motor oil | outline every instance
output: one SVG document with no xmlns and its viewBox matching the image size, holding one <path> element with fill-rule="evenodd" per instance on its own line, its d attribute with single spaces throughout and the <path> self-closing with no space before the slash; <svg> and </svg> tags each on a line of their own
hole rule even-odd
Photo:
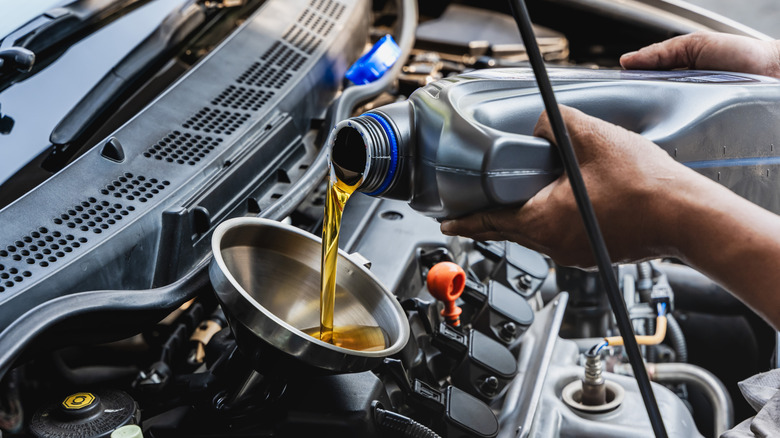
<svg viewBox="0 0 780 438">
<path fill-rule="evenodd" d="M 338 179 L 330 165 L 327 186 L 322 237 L 321 274 L 320 307 L 320 327 L 302 330 L 306 333 L 321 340 L 343 348 L 362 351 L 379 351 L 387 348 L 387 335 L 379 326 L 364 326 L 360 325 L 334 326 L 337 263 L 338 255 L 338 242 L 343 210 L 350 196 L 357 187 Z"/>
<path fill-rule="evenodd" d="M 338 123 L 327 140 L 336 177 L 368 195 L 408 201 L 411 207 L 435 218 L 451 218 L 494 207 L 522 204 L 561 174 L 562 167 L 557 153 L 546 140 L 532 136 L 532 130 L 544 107 L 531 69 L 494 69 L 476 71 L 436 81 L 414 92 L 408 100 L 384 106 Z M 744 197 L 776 213 L 780 213 L 778 184 L 780 133 L 780 80 L 753 75 L 704 71 L 628 71 L 557 68 L 548 71 L 559 102 L 641 134 L 658 144 L 677 160 L 719 182 Z"/>
<path fill-rule="evenodd" d="M 339 347 L 359 351 L 380 351 L 387 348 L 387 335 L 381 327 L 375 326 L 351 325 L 333 327 L 330 335 L 325 342 L 327 342 Z M 302 329 L 303 332 L 313 337 L 322 339 L 320 329 L 316 328 Z"/>
<path fill-rule="evenodd" d="M 337 265 L 338 253 L 338 242 L 342 213 L 347 201 L 357 186 L 347 184 L 337 179 L 331 166 L 328 176 L 322 234 L 321 277 L 320 304 L 320 327 L 318 331 L 318 337 L 325 342 L 333 342 L 332 338 L 334 315 Z"/>
</svg>

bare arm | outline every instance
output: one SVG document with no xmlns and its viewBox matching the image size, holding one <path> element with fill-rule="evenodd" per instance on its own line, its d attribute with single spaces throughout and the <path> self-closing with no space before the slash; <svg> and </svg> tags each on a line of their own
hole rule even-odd
<svg viewBox="0 0 780 438">
<path fill-rule="evenodd" d="M 623 262 L 662 256 L 677 256 L 721 284 L 746 303 L 776 328 L 780 328 L 780 261 L 780 217 L 745 200 L 729 190 L 676 162 L 665 152 L 644 137 L 563 106 L 562 112 L 571 136 L 587 187 L 613 260 Z M 561 264 L 588 267 L 594 264 L 590 249 L 567 178 L 563 176 L 541 191 L 524 206 L 474 214 L 465 218 L 444 222 L 441 230 L 446 234 L 457 234 L 481 240 L 511 240 L 545 253 Z M 548 120 L 543 113 L 534 131 L 535 135 L 554 141 Z"/>
<path fill-rule="evenodd" d="M 740 197 L 724 187 L 697 174 L 687 179 L 687 184 L 675 188 L 676 193 L 670 197 L 669 210 L 679 210 L 671 222 L 671 242 L 677 250 L 678 255 L 690 265 L 722 285 L 759 314 L 776 329 L 780 330 L 780 217 Z"/>
</svg>

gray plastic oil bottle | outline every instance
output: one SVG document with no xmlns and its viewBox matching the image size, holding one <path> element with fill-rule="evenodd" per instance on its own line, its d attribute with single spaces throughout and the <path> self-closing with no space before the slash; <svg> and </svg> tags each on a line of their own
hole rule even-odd
<svg viewBox="0 0 780 438">
<path fill-rule="evenodd" d="M 522 204 L 563 172 L 557 153 L 547 141 L 530 135 L 543 107 L 533 74 L 529 69 L 498 69 L 478 71 L 436 81 L 414 92 L 407 101 L 384 106 L 337 124 L 329 138 L 331 160 L 338 177 L 350 184 L 360 183 L 359 190 L 370 195 L 408 201 L 412 208 L 436 218 L 451 218 L 498 206 Z M 744 197 L 778 214 L 780 209 L 780 81 L 765 77 L 733 73 L 697 71 L 658 72 L 567 69 L 550 69 L 550 75 L 559 102 L 641 134 L 658 144 L 677 160 L 723 184 Z"/>
</svg>

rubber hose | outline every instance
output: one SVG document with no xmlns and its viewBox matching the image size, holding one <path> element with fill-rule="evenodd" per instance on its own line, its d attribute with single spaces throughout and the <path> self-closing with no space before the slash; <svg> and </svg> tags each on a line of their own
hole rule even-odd
<svg viewBox="0 0 780 438">
<path fill-rule="evenodd" d="M 641 262 L 636 265 L 637 269 L 637 284 L 636 288 L 644 300 L 645 299 L 645 295 L 652 290 L 653 282 L 653 270 L 651 264 L 648 262 Z"/>
<path fill-rule="evenodd" d="M 414 45 L 417 22 L 417 0 L 396 0 L 399 15 L 398 19 L 401 23 L 401 32 L 397 39 L 401 51 L 401 55 L 389 71 L 377 80 L 369 84 L 352 86 L 345 89 L 334 104 L 329 115 L 329 121 L 326 132 L 330 134 L 336 123 L 349 117 L 356 106 L 375 97 L 390 88 L 393 84 L 410 54 Z M 323 145 L 306 173 L 289 188 L 284 195 L 266 210 L 263 214 L 286 217 L 320 184 L 327 174 L 329 151 L 327 145 Z"/>
<path fill-rule="evenodd" d="M 646 348 L 646 358 L 647 362 L 657 362 L 658 351 L 656 345 L 647 345 Z M 655 319 L 650 318 L 647 322 L 647 327 L 648 333 L 655 333 L 656 329 L 656 323 Z M 668 324 L 668 318 L 667 321 Z"/>
<path fill-rule="evenodd" d="M 667 316 L 668 338 L 677 356 L 677 362 L 682 362 L 684 363 L 688 361 L 688 357 L 687 344 L 681 328 L 679 324 L 670 312 Z"/>
<path fill-rule="evenodd" d="M 641 262 L 636 264 L 637 276 L 636 289 L 643 301 L 650 301 L 650 296 L 652 292 L 653 284 L 653 270 L 652 265 L 648 262 Z M 657 346 L 647 346 L 646 355 L 648 362 L 657 362 Z M 648 333 L 654 333 L 656 326 L 654 319 L 650 319 L 647 323 Z"/>
<path fill-rule="evenodd" d="M 376 408 L 374 417 L 377 424 L 382 428 L 395 434 L 395 436 L 409 438 L 441 438 L 439 435 L 427 427 L 412 419 L 394 412 L 379 408 Z"/>
<path fill-rule="evenodd" d="M 641 262 L 637 264 L 637 275 L 639 280 L 648 279 L 652 279 L 652 267 L 649 262 Z"/>
</svg>

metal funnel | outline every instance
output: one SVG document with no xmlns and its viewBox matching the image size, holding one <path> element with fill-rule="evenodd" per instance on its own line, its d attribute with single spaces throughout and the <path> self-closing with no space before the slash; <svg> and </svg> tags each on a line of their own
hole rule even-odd
<svg viewBox="0 0 780 438">
<path fill-rule="evenodd" d="M 229 220 L 219 225 L 212 236 L 213 261 L 210 267 L 210 278 L 242 353 L 249 357 L 256 369 L 262 372 L 288 374 L 315 369 L 329 373 L 356 372 L 370 369 L 381 363 L 383 358 L 402 350 L 410 334 L 408 321 L 399 303 L 366 268 L 352 261 L 343 251 L 339 251 L 334 326 L 373 326 L 381 328 L 385 336 L 385 348 L 374 351 L 360 351 L 339 347 L 322 341 L 301 331 L 319 326 L 319 301 L 321 240 L 309 233 L 278 222 L 256 218 L 240 218 Z"/>
</svg>

